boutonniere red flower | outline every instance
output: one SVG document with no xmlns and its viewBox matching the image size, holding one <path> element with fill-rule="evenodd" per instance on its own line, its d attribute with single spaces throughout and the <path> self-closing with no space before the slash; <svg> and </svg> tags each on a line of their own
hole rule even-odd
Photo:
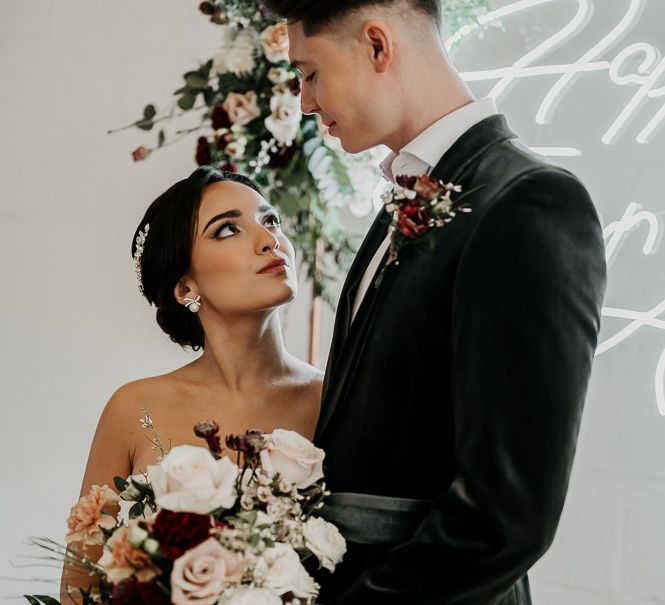
<svg viewBox="0 0 665 605">
<path fill-rule="evenodd" d="M 442 227 L 453 220 L 458 212 L 469 213 L 473 210 L 468 206 L 459 204 L 463 196 L 459 196 L 453 199 L 453 195 L 462 193 L 461 186 L 435 179 L 427 175 L 415 176 L 400 175 L 396 179 L 396 186 L 390 191 L 383 194 L 382 199 L 385 209 L 391 216 L 391 229 L 392 233 L 389 253 L 384 267 L 376 281 L 376 287 L 379 285 L 386 267 L 394 263 L 399 265 L 399 254 L 406 248 L 414 244 L 433 229 Z"/>
</svg>

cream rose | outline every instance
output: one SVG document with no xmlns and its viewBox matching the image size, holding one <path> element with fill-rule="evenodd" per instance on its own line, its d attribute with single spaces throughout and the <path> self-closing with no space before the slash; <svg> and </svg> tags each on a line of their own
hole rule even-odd
<svg viewBox="0 0 665 605">
<path fill-rule="evenodd" d="M 242 575 L 242 563 L 236 554 L 222 547 L 216 539 L 211 537 L 197 546 L 191 549 L 174 561 L 171 577 L 171 602 L 175 605 L 211 605 L 217 601 L 228 584 L 239 582 Z"/>
<path fill-rule="evenodd" d="M 138 528 L 138 520 L 134 519 L 129 527 L 121 527 L 114 532 L 107 542 L 104 552 L 98 563 L 105 571 L 109 582 L 116 585 L 134 574 L 139 581 L 149 581 L 159 574 L 159 570 L 151 565 L 150 555 L 132 544 L 131 535 L 134 527 Z"/>
<path fill-rule="evenodd" d="M 263 575 L 263 586 L 280 595 L 291 592 L 295 597 L 305 599 L 316 596 L 318 592 L 318 586 L 303 566 L 297 553 L 290 545 L 282 543 L 275 543 L 273 547 L 267 549 L 262 556 L 261 562 L 267 568 Z"/>
<path fill-rule="evenodd" d="M 258 106 L 257 94 L 253 91 L 249 91 L 245 94 L 233 93 L 229 93 L 222 104 L 222 108 L 226 111 L 232 123 L 242 126 L 247 124 L 256 118 L 260 116 L 260 110 Z"/>
<path fill-rule="evenodd" d="M 293 95 L 289 92 L 273 95 L 270 102 L 271 114 L 265 120 L 266 127 L 280 144 L 288 146 L 291 145 L 296 136 L 299 129 L 302 116 L 299 98 Z"/>
<path fill-rule="evenodd" d="M 217 604 L 219 605 L 282 605 L 282 599 L 268 589 L 264 588 L 246 587 L 244 586 L 234 590 L 228 595 L 224 595 Z"/>
<path fill-rule="evenodd" d="M 280 429 L 275 429 L 272 434 L 266 436 L 268 444 L 268 448 L 261 451 L 260 458 L 263 469 L 269 475 L 279 474 L 284 481 L 289 484 L 294 484 L 299 488 L 305 488 L 311 485 L 323 477 L 322 463 L 326 453 L 321 449 L 316 447 L 307 439 L 295 431 Z"/>
<path fill-rule="evenodd" d="M 80 542 L 83 546 L 101 544 L 103 540 L 102 528 L 109 529 L 116 527 L 116 518 L 105 511 L 104 507 L 108 505 L 117 505 L 120 497 L 106 485 L 100 486 L 94 485 L 88 495 L 81 497 L 71 509 L 70 515 L 67 521 L 68 531 L 65 537 L 65 543 Z"/>
<path fill-rule="evenodd" d="M 222 48 L 221 52 L 217 54 L 213 60 L 213 70 L 219 75 L 229 72 L 231 72 L 237 75 L 242 75 L 251 72 L 255 66 L 255 56 L 257 47 L 256 40 L 251 33 L 244 31 L 235 36 L 234 31 L 227 27 L 222 36 Z"/>
<path fill-rule="evenodd" d="M 337 527 L 321 518 L 311 518 L 303 524 L 303 533 L 306 547 L 313 552 L 320 562 L 322 566 L 331 572 L 333 572 L 337 564 L 341 562 L 347 549 L 346 542 Z"/>
<path fill-rule="evenodd" d="M 282 61 L 289 61 L 289 42 L 288 38 L 287 27 L 285 23 L 279 23 L 272 26 L 268 26 L 262 33 L 260 37 L 261 44 L 265 55 L 268 60 L 274 63 L 278 63 Z"/>
<path fill-rule="evenodd" d="M 289 71 L 282 67 L 272 67 L 268 72 L 268 79 L 274 84 L 284 84 L 294 78 L 294 77 Z"/>
<path fill-rule="evenodd" d="M 189 445 L 182 445 L 173 448 L 158 465 L 147 467 L 158 506 L 173 511 L 206 514 L 220 507 L 230 508 L 235 504 L 236 498 L 235 482 L 238 475 L 238 468 L 227 456 L 217 461 L 207 449 Z"/>
</svg>

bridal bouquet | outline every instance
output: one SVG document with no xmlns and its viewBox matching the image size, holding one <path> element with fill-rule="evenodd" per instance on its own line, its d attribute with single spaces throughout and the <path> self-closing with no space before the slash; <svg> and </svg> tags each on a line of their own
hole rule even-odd
<svg viewBox="0 0 665 605">
<path fill-rule="evenodd" d="M 80 593 L 84 605 L 95 603 L 119 605 L 151 604 L 200 605 L 257 605 L 312 604 L 320 588 L 302 563 L 309 559 L 332 572 L 346 551 L 346 544 L 337 527 L 314 515 L 326 495 L 322 467 L 324 452 L 294 431 L 278 429 L 269 435 L 253 429 L 242 435 L 228 435 L 225 440 L 226 449 L 234 454 L 235 461 L 223 453 L 217 423 L 207 421 L 196 424 L 195 433 L 206 441 L 207 447 L 180 445 L 164 453 L 156 465 L 148 466 L 146 474 L 114 479 L 119 494 L 107 486 L 96 486 L 72 508 L 65 542 L 82 546 L 80 550 L 60 548 L 50 540 L 36 540 L 37 544 L 61 555 L 68 565 L 88 570 L 97 580 L 91 587 L 70 590 Z M 97 561 L 85 555 L 87 545 L 102 545 L 103 553 Z M 37 595 L 25 597 L 34 605 L 57 603 L 54 599 Z M 121 513 L 115 517 L 106 507 L 121 504 Z M 146 415 L 142 426 L 153 428 L 150 416 Z"/>
</svg>

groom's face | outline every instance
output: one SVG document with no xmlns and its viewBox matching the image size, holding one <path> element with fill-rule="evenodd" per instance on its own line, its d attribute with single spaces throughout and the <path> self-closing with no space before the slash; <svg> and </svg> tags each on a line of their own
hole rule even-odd
<svg viewBox="0 0 665 605">
<path fill-rule="evenodd" d="M 379 83 L 369 55 L 368 49 L 350 33 L 334 29 L 307 37 L 300 22 L 288 23 L 290 63 L 302 73 L 302 88 L 301 105 L 303 113 L 319 115 L 332 136 L 339 138 L 343 147 L 347 152 L 356 153 L 380 144 L 384 135 L 382 121 L 386 123 L 386 113 L 380 104 Z"/>
</svg>

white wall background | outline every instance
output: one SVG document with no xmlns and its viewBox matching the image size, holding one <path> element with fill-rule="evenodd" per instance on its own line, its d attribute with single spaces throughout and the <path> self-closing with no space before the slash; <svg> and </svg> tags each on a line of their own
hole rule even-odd
<svg viewBox="0 0 665 605">
<path fill-rule="evenodd" d="M 129 248 L 134 229 L 150 199 L 192 168 L 193 145 L 186 142 L 167 148 L 140 165 L 132 163 L 129 151 L 152 137 L 133 130 L 107 137 L 106 129 L 133 121 L 145 103 L 167 101 L 183 72 L 216 49 L 216 30 L 196 10 L 197 1 L 63 0 L 0 1 L 0 252 L 3 261 L 4 295 L 0 304 L 0 410 L 0 597 L 38 591 L 38 584 L 8 578 L 57 577 L 53 569 L 15 569 L 31 551 L 22 543 L 27 535 L 63 536 L 67 512 L 77 495 L 92 433 L 105 401 L 117 386 L 135 378 L 170 370 L 192 358 L 167 341 L 154 322 L 152 311 L 137 294 Z M 657 364 L 665 343 L 656 308 L 653 319 L 597 358 L 569 498 L 555 544 L 531 574 L 537 605 L 665 605 L 665 420 L 658 408 Z M 665 132 L 659 129 L 647 145 L 634 139 L 665 102 L 655 95 L 641 104 L 614 145 L 601 144 L 601 137 L 637 91 L 638 85 L 617 86 L 604 69 L 580 75 L 562 98 L 548 126 L 534 123 L 535 111 L 558 76 L 534 76 L 520 80 L 497 100 L 527 145 L 578 148 L 582 156 L 557 160 L 585 179 L 607 224 L 620 219 L 630 201 L 653 213 L 659 229 L 665 203 L 662 174 Z M 456 63 L 465 72 L 507 67 L 564 26 L 588 5 L 596 8 L 576 34 L 533 64 L 573 64 L 617 24 L 630 6 L 643 8 L 634 24 L 597 58 L 611 62 L 623 48 L 640 41 L 665 51 L 665 1 L 645 0 L 529 0 L 535 6 L 503 20 L 505 31 L 493 28 L 481 39 L 472 33 L 460 48 Z M 648 225 L 640 222 L 613 257 L 606 305 L 624 310 L 629 319 L 605 318 L 601 341 L 606 342 L 631 323 L 631 317 L 654 308 L 664 299 L 663 250 L 657 244 L 648 256 L 642 253 Z M 306 357 L 308 299 L 304 292 L 286 313 L 286 340 L 292 353 Z M 489 93 L 498 80 L 471 83 L 478 96 Z M 325 312 L 323 351 L 329 343 L 333 314 Z M 626 63 L 621 73 L 635 73 L 635 61 Z M 654 89 L 665 85 L 665 74 L 656 75 Z M 368 223 L 348 218 L 359 233 Z M 514 4 L 497 0 L 498 8 Z"/>
</svg>

